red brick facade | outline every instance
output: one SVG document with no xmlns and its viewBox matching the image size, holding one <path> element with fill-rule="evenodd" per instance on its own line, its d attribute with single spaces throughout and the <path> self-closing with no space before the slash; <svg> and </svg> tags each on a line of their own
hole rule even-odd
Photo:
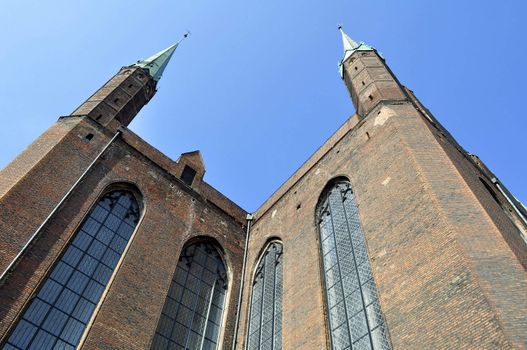
<svg viewBox="0 0 527 350">
<path fill-rule="evenodd" d="M 251 282 L 261 251 L 272 238 L 283 242 L 283 349 L 326 349 L 329 345 L 321 266 L 319 234 L 314 216 L 321 191 L 331 179 L 343 176 L 349 179 L 355 194 L 381 304 L 394 349 L 527 349 L 527 247 L 523 237 L 527 229 L 505 196 L 496 187 L 493 174 L 477 158 L 466 153 L 408 89 L 401 85 L 375 50 L 356 52 L 344 62 L 344 79 L 358 111 L 256 211 L 248 245 L 247 263 L 236 348 L 245 348 Z M 229 285 L 220 341 L 223 350 L 232 348 L 244 251 L 247 213 L 204 181 L 205 168 L 199 152 L 185 153 L 176 161 L 169 159 L 125 127 L 155 92 L 155 83 L 142 68 L 124 68 L 69 117 L 62 117 L 0 173 L 0 267 L 3 271 L 65 194 L 122 126 L 122 131 L 45 226 L 0 284 L 0 341 L 5 341 L 24 309 L 94 203 L 109 188 L 130 188 L 140 200 L 142 211 L 140 222 L 80 343 L 83 349 L 149 349 L 180 253 L 185 245 L 201 238 L 214 242 L 223 254 L 227 266 Z M 186 166 L 196 171 L 191 182 L 181 181 Z"/>
</svg>

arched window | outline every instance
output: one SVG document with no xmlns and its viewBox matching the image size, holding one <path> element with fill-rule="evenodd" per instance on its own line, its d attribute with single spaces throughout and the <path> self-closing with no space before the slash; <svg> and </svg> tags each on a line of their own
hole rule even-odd
<svg viewBox="0 0 527 350">
<path fill-rule="evenodd" d="M 200 242 L 187 247 L 182 251 L 156 330 L 151 349 L 155 350 L 170 349 L 188 349 L 199 350 L 204 349 L 211 350 L 218 349 L 220 329 L 228 284 L 225 267 L 221 257 L 216 248 L 210 243 Z"/>
<path fill-rule="evenodd" d="M 358 210 L 349 181 L 341 180 L 336 182 L 327 190 L 323 193 L 317 209 L 319 227 L 320 231 L 326 296 L 332 347 L 334 349 L 391 349 L 386 328 L 381 311 L 365 243 L 365 238 L 359 220 Z"/>
<path fill-rule="evenodd" d="M 117 190 L 105 194 L 91 211 L 76 233 L 58 262 L 53 267 L 50 274 L 44 281 L 40 289 L 31 302 L 8 339 L 4 349 L 75 349 L 98 303 L 122 254 L 125 249 L 138 222 L 140 214 L 138 204 L 134 196 L 129 191 Z"/>
<path fill-rule="evenodd" d="M 282 256 L 283 248 L 281 243 L 275 241 L 270 244 L 263 254 L 257 267 L 254 278 L 252 287 L 250 311 L 247 347 L 248 350 L 259 350 L 261 349 L 278 350 L 282 349 L 282 303 L 283 275 Z"/>
</svg>

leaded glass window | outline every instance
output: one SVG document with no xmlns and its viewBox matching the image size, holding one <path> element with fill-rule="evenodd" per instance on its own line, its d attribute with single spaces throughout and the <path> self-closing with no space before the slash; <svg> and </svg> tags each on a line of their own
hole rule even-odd
<svg viewBox="0 0 527 350">
<path fill-rule="evenodd" d="M 282 349 L 282 295 L 283 287 L 282 244 L 278 242 L 272 242 L 265 251 L 257 267 L 254 278 L 252 288 L 250 311 L 247 350 L 278 350 Z"/>
<path fill-rule="evenodd" d="M 228 283 L 224 264 L 220 255 L 215 247 L 209 243 L 197 243 L 185 248 L 181 254 L 157 327 L 151 349 L 156 350 L 168 349 L 197 350 L 212 350 L 218 348 L 220 330 Z"/>
<path fill-rule="evenodd" d="M 323 194 L 318 209 L 318 222 L 320 230 L 326 293 L 332 349 L 391 349 L 386 327 L 380 309 L 379 302 L 367 252 L 364 235 L 359 220 L 358 210 L 350 184 L 346 181 L 341 181 L 336 183 L 327 191 Z"/>
<path fill-rule="evenodd" d="M 140 214 L 138 204 L 133 195 L 129 191 L 116 190 L 108 193 L 102 197 L 79 228 L 65 252 L 54 266 L 21 318 L 5 344 L 4 349 L 72 349 L 76 348 L 122 254 L 138 222 Z"/>
</svg>

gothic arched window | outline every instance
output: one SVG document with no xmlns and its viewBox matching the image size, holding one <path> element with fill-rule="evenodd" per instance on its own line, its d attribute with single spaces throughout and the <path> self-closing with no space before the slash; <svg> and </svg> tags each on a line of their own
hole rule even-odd
<svg viewBox="0 0 527 350">
<path fill-rule="evenodd" d="M 212 350 L 218 348 L 219 336 L 228 284 L 225 266 L 217 249 L 210 243 L 201 242 L 189 246 L 183 250 L 179 259 L 163 309 L 155 332 L 151 350 L 174 349 Z"/>
<path fill-rule="evenodd" d="M 39 290 L 21 317 L 6 343 L 4 349 L 72 349 L 76 348 L 109 281 L 119 260 L 129 241 L 140 217 L 139 205 L 130 191 L 115 190 L 104 195 L 90 212 L 76 233 L 62 256 L 55 264 Z"/>
<path fill-rule="evenodd" d="M 364 234 L 360 225 L 358 211 L 353 193 L 349 181 L 342 180 L 336 182 L 324 192 L 318 205 L 317 212 L 323 258 L 323 266 L 332 349 L 391 349 L 390 343 L 381 310 L 367 252 Z"/>
<path fill-rule="evenodd" d="M 254 278 L 252 287 L 248 334 L 247 350 L 278 350 L 282 349 L 282 305 L 283 273 L 282 258 L 283 248 L 280 242 L 271 242 L 263 254 L 257 267 Z"/>
</svg>

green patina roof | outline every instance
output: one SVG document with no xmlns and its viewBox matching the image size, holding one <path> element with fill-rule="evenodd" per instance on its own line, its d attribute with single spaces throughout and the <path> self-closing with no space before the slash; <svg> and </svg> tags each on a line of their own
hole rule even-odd
<svg viewBox="0 0 527 350">
<path fill-rule="evenodd" d="M 374 48 L 368 45 L 363 42 L 357 43 L 352 39 L 343 31 L 342 26 L 337 27 L 341 33 L 343 43 L 344 55 L 342 59 L 339 64 L 339 69 L 342 79 L 343 77 L 343 68 L 342 66 L 344 61 L 348 58 L 356 51 L 365 51 L 374 50 Z"/>
<path fill-rule="evenodd" d="M 159 81 L 164 71 L 174 52 L 180 43 L 182 39 L 180 41 L 169 47 L 143 60 L 138 61 L 135 65 L 149 70 L 149 73 L 155 81 Z M 189 35 L 185 33 L 184 38 L 185 38 Z"/>
</svg>

